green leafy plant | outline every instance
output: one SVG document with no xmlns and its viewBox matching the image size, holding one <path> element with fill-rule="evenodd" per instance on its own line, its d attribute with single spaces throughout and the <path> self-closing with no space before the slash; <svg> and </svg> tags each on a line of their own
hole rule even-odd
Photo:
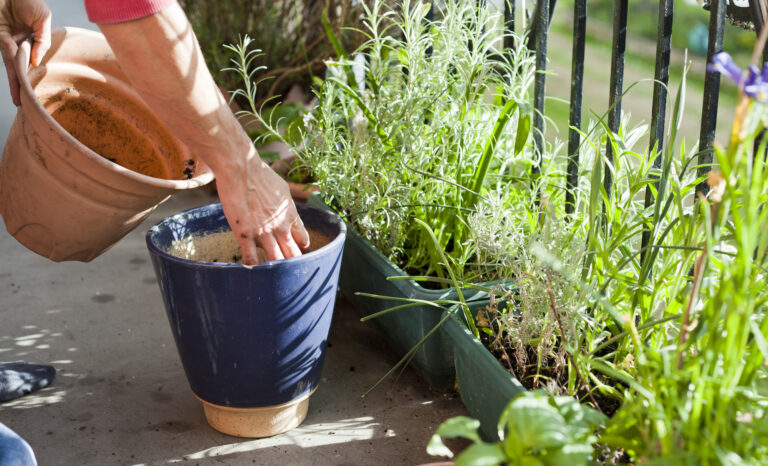
<svg viewBox="0 0 768 466">
<path fill-rule="evenodd" d="M 458 466 L 485 465 L 550 465 L 554 466 L 587 464 L 595 457 L 593 445 L 597 438 L 595 432 L 607 419 L 604 415 L 579 403 L 571 397 L 553 397 L 543 392 L 525 392 L 510 402 L 499 419 L 498 430 L 500 441 L 493 443 L 483 442 L 478 433 L 479 421 L 463 416 L 451 418 L 440 425 L 427 446 L 427 452 L 433 455 L 453 457 L 453 452 L 445 446 L 442 439 L 459 437 L 470 440 L 474 443 L 456 457 L 454 464 Z"/>
<path fill-rule="evenodd" d="M 471 2 L 445 1 L 436 21 L 427 19 L 429 5 L 407 0 L 396 13 L 385 12 L 378 1 L 366 13 L 361 31 L 367 42 L 352 52 L 337 50 L 338 60 L 329 63 L 329 73 L 317 92 L 319 103 L 307 122 L 307 142 L 298 155 L 316 174 L 324 197 L 365 237 L 410 272 L 447 279 L 440 257 L 430 245 L 431 240 L 414 220 L 427 222 L 451 265 L 463 278 L 480 279 L 487 275 L 485 264 L 469 264 L 473 252 L 466 226 L 466 217 L 484 197 L 492 180 L 504 174 L 508 166 L 519 159 L 530 130 L 531 109 L 526 101 L 533 74 L 532 55 L 523 47 L 503 53 L 496 48 L 502 26 L 497 16 Z"/>
<path fill-rule="evenodd" d="M 627 322 L 635 348 L 635 378 L 622 407 L 609 423 L 603 441 L 626 450 L 639 460 L 661 464 L 764 464 L 768 461 L 768 400 L 765 382 L 768 356 L 766 305 L 768 298 L 765 285 L 768 211 L 764 208 L 768 197 L 768 181 L 766 177 L 766 142 L 762 135 L 768 121 L 768 110 L 763 103 L 752 100 L 761 98 L 759 89 L 766 84 L 759 81 L 749 97 L 741 80 L 741 93 L 727 150 L 716 146 L 718 169 L 708 174 L 709 197 L 699 196 L 699 229 L 704 233 L 692 275 L 691 285 L 684 297 L 678 333 L 667 339 L 667 344 L 660 347 L 648 347 L 631 322 Z M 756 64 L 767 36 L 763 33 L 752 57 Z"/>
<path fill-rule="evenodd" d="M 583 134 L 586 144 L 581 153 L 582 169 L 577 195 L 577 209 L 571 216 L 565 215 L 565 195 L 559 187 L 563 176 L 549 178 L 558 185 L 545 184 L 539 187 L 542 198 L 541 205 L 507 204 L 503 198 L 482 206 L 468 219 L 480 262 L 491 260 L 498 264 L 499 274 L 514 283 L 514 289 L 501 293 L 508 308 L 493 306 L 476 317 L 483 322 L 481 330 L 488 334 L 488 346 L 503 358 L 508 369 L 529 388 L 545 387 L 553 393 L 575 395 L 593 401 L 602 398 L 609 410 L 620 402 L 623 379 L 602 370 L 605 366 L 618 373 L 624 373 L 632 358 L 624 321 L 629 318 L 641 325 L 645 337 L 659 345 L 663 334 L 654 335 L 659 325 L 679 313 L 679 299 L 674 298 L 687 286 L 686 271 L 693 263 L 695 228 L 691 205 L 685 200 L 691 197 L 698 180 L 690 165 L 694 154 L 686 154 L 683 144 L 677 155 L 669 148 L 659 169 L 651 163 L 659 153 L 655 147 L 642 153 L 634 149 L 646 128 L 629 129 L 626 122 L 615 135 L 599 124 Z M 646 208 L 643 193 L 651 188 L 659 202 Z M 607 193 L 603 184 L 605 166 L 612 176 L 614 189 Z M 606 144 L 611 146 L 614 157 L 613 164 L 603 156 Z M 564 168 L 565 159 L 554 157 L 552 163 Z M 649 235 L 648 247 L 643 248 L 643 235 Z"/>
<path fill-rule="evenodd" d="M 292 145 L 300 145 L 302 141 L 303 127 L 303 120 L 308 110 L 300 103 L 280 103 L 280 104 L 264 108 L 259 112 L 264 121 L 269 122 L 271 128 L 260 128 L 248 130 L 248 133 L 251 138 L 261 144 L 266 144 L 285 140 Z M 278 138 L 275 134 L 273 128 L 278 128 L 283 138 Z"/>
<path fill-rule="evenodd" d="M 696 154 L 681 143 L 678 151 L 674 151 L 679 116 L 676 111 L 667 148 L 653 147 L 642 152 L 635 150 L 647 127 L 630 127 L 626 118 L 616 134 L 599 121 L 582 134 L 585 143 L 581 153 L 582 169 L 580 173 L 575 212 L 566 216 L 563 183 L 566 158 L 555 146 L 544 152 L 540 176 L 533 180 L 524 164 L 511 164 L 495 188 L 486 188 L 486 196 L 467 217 L 467 229 L 478 263 L 494 265 L 492 276 L 512 285 L 484 288 L 494 296 L 490 305 L 473 316 L 460 295 L 458 301 L 436 303 L 446 308 L 455 306 L 470 329 L 485 342 L 510 372 L 528 388 L 546 388 L 551 394 L 575 396 L 611 414 L 622 402 L 625 387 L 633 380 L 634 349 L 625 321 L 635 321 L 645 340 L 658 348 L 677 332 L 674 321 L 681 316 L 682 296 L 690 283 L 687 272 L 693 265 L 699 237 L 691 199 L 699 179 L 692 167 Z M 439 265 L 447 271 L 448 283 L 458 288 L 470 285 L 462 279 L 448 258 L 440 258 Z M 442 250 L 430 226 L 421 224 L 431 241 L 432 251 Z M 603 182 L 606 171 L 611 174 L 614 190 L 607 191 Z M 645 192 L 650 192 L 659 202 L 646 204 Z M 612 162 L 604 154 L 608 145 L 614 155 Z M 525 181 L 522 186 L 509 181 L 517 178 Z M 674 107 L 679 109 L 682 98 L 679 94 Z M 405 304 L 391 310 L 406 309 Z M 660 165 L 652 163 L 658 156 Z"/>
<path fill-rule="evenodd" d="M 582 308 L 567 310 L 576 321 L 576 332 L 559 331 L 557 344 L 566 346 L 569 373 L 568 393 L 586 396 L 575 389 L 588 378 L 597 393 L 615 396 L 621 404 L 598 441 L 624 452 L 637 462 L 657 464 L 764 464 L 768 458 L 768 423 L 766 417 L 766 361 L 768 357 L 765 280 L 768 233 L 765 229 L 768 186 L 765 175 L 766 144 L 761 135 L 766 123 L 767 108 L 742 95 L 728 149 L 716 148 L 718 168 L 707 177 L 711 195 L 692 201 L 698 178 L 688 182 L 680 174 L 691 169 L 691 157 L 675 159 L 667 149 L 658 176 L 644 176 L 642 166 L 631 166 L 652 189 L 658 202 L 627 217 L 629 206 L 611 198 L 593 172 L 589 200 L 585 209 L 594 214 L 585 215 L 587 240 L 582 269 L 575 271 L 569 259 L 537 242 L 530 249 L 532 255 L 555 274 L 585 293 Z M 550 280 L 539 276 L 532 284 L 543 283 L 550 300 L 550 315 L 557 315 Z M 638 247 L 643 231 L 650 237 L 647 248 Z M 639 198 L 631 184 L 625 187 L 629 199 Z M 517 283 L 519 290 L 533 285 L 524 281 Z M 620 171 L 608 165 L 617 181 Z M 616 136 L 609 135 L 617 155 Z M 639 221 L 611 221 L 615 219 L 646 219 Z"/>
</svg>

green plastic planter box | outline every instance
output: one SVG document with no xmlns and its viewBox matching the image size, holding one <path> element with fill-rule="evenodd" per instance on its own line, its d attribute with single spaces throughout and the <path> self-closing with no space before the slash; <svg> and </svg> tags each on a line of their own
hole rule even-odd
<svg viewBox="0 0 768 466">
<path fill-rule="evenodd" d="M 510 373 L 504 369 L 500 363 L 481 342 L 477 340 L 458 317 L 452 315 L 443 326 L 445 333 L 452 340 L 456 375 L 461 398 L 471 417 L 477 418 L 481 422 L 480 433 L 488 441 L 498 440 L 497 426 L 499 417 L 509 402 L 516 396 L 526 390 L 521 383 Z M 487 304 L 486 302 L 472 306 L 476 309 Z"/>
<path fill-rule="evenodd" d="M 431 301 L 443 299 L 457 299 L 456 291 L 452 289 L 434 290 L 426 289 L 414 281 L 406 280 L 389 281 L 387 277 L 408 275 L 383 255 L 368 241 L 349 226 L 343 256 L 339 284 L 342 293 L 362 315 L 369 315 L 403 303 L 399 301 L 375 299 L 356 295 L 357 292 L 404 298 L 412 298 Z M 404 355 L 414 347 L 427 333 L 439 323 L 443 310 L 425 305 L 392 312 L 372 320 L 382 331 L 397 354 Z M 415 354 L 409 364 L 435 388 L 443 391 L 453 389 L 455 378 L 452 343 L 442 329 L 430 337 Z M 465 300 L 486 299 L 486 293 L 468 289 L 464 291 Z M 330 209 L 318 195 L 312 195 L 307 202 L 311 205 Z"/>
</svg>

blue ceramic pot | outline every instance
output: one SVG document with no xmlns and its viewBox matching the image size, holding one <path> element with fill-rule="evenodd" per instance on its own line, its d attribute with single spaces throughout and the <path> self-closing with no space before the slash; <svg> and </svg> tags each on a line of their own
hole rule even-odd
<svg viewBox="0 0 768 466">
<path fill-rule="evenodd" d="M 209 422 L 215 427 L 208 410 L 209 404 L 220 408 L 254 410 L 291 405 L 297 400 L 307 399 L 319 382 L 335 300 L 346 230 L 345 224 L 335 214 L 298 203 L 297 209 L 306 227 L 330 239 L 329 243 L 318 250 L 290 259 L 267 262 L 251 267 L 235 264 L 194 261 L 173 256 L 166 252 L 174 241 L 194 235 L 230 230 L 219 203 L 192 209 L 167 218 L 149 230 L 146 239 L 176 344 L 192 391 L 204 403 Z M 241 436 L 267 436 L 247 433 Z"/>
</svg>

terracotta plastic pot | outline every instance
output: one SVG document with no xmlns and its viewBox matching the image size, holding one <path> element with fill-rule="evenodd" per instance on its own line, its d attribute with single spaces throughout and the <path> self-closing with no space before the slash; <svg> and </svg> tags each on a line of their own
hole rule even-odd
<svg viewBox="0 0 768 466">
<path fill-rule="evenodd" d="M 8 232 L 29 249 L 54 261 L 74 260 L 90 261 L 109 248 L 144 220 L 156 206 L 176 191 L 198 187 L 212 180 L 213 174 L 155 116 L 129 84 L 103 36 L 97 32 L 74 28 L 53 30 L 51 47 L 39 67 L 29 66 L 30 44 L 23 42 L 16 57 L 21 103 L 7 139 L 0 165 L 0 210 Z"/>
<path fill-rule="evenodd" d="M 202 247 L 195 239 L 199 235 L 209 235 L 229 229 L 219 203 L 189 210 L 165 219 L 147 233 L 147 243 L 163 297 L 168 317 L 185 372 L 193 393 L 202 401 L 207 420 L 212 427 L 227 434 L 244 437 L 267 437 L 287 431 L 300 424 L 306 416 L 310 397 L 319 383 L 335 301 L 346 230 L 344 222 L 331 213 L 301 204 L 296 207 L 306 227 L 330 241 L 319 249 L 294 258 L 263 263 L 253 267 L 231 263 L 209 262 L 185 259 L 168 253 L 176 241 L 183 240 L 190 244 L 186 249 Z"/>
</svg>

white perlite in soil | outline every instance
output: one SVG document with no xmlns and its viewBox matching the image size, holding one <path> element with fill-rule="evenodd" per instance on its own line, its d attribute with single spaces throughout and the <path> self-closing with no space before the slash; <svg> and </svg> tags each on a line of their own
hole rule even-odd
<svg viewBox="0 0 768 466">
<path fill-rule="evenodd" d="M 173 242 L 166 252 L 171 255 L 185 259 L 206 262 L 236 263 L 243 264 L 242 253 L 234 235 L 231 230 L 223 230 L 218 232 L 199 235 L 192 235 Z M 325 236 L 310 230 L 310 246 L 309 251 L 314 251 L 327 244 L 329 240 Z M 263 248 L 257 247 L 259 263 L 266 261 L 266 256 Z"/>
</svg>

